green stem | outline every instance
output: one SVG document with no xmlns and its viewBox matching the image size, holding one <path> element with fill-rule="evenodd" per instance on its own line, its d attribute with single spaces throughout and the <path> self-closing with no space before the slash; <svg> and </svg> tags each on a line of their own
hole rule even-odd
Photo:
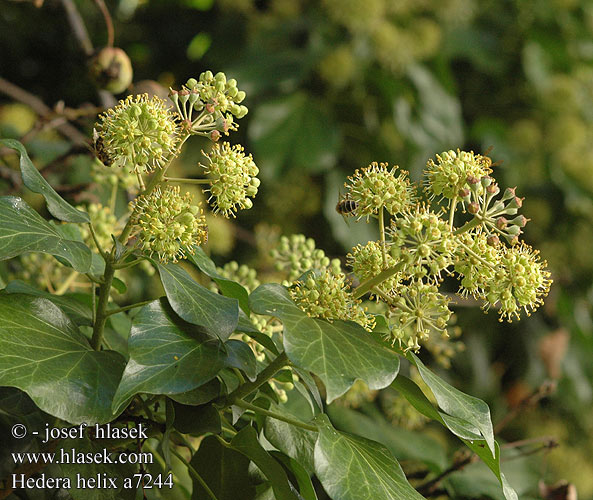
<svg viewBox="0 0 593 500">
<path fill-rule="evenodd" d="M 378 218 L 380 233 L 380 238 L 382 254 L 382 267 L 384 270 L 387 266 L 386 245 L 385 236 L 384 213 L 384 209 L 382 205 L 379 211 Z"/>
<path fill-rule="evenodd" d="M 356 299 L 360 298 L 368 292 L 375 286 L 379 284 L 392 276 L 398 272 L 403 268 L 404 264 L 405 263 L 401 262 L 396 265 L 392 267 L 386 269 L 380 273 L 376 276 L 365 281 L 353 290 L 353 298 Z"/>
<path fill-rule="evenodd" d="M 164 180 L 167 181 L 179 182 L 183 183 L 192 184 L 211 184 L 211 180 L 207 179 L 195 179 L 185 178 L 169 177 L 165 177 Z"/>
<path fill-rule="evenodd" d="M 93 226 L 92 223 L 87 224 L 89 225 L 91 235 L 96 247 L 100 254 L 105 260 L 106 258 L 106 254 L 99 244 L 98 239 Z"/>
<path fill-rule="evenodd" d="M 156 299 L 151 299 L 149 300 L 143 301 L 133 304 L 119 308 L 110 310 L 106 312 L 106 316 L 108 317 L 115 314 L 129 310 L 134 308 L 143 306 L 150 303 L 154 301 Z"/>
<path fill-rule="evenodd" d="M 190 475 L 196 479 L 212 500 L 219 500 L 216 496 L 212 491 L 204 480 L 190 463 L 180 454 L 174 449 L 170 449 L 170 452 L 176 456 L 187 468 Z"/>
<path fill-rule="evenodd" d="M 134 266 L 138 264 L 144 260 L 143 258 L 139 258 L 127 263 L 113 265 L 117 270 L 126 269 Z"/>
<path fill-rule="evenodd" d="M 460 243 L 460 245 L 469 255 L 473 257 L 480 262 L 491 269 L 494 270 L 496 269 L 496 266 L 484 259 L 480 256 L 471 250 L 468 246 L 463 243 Z"/>
<path fill-rule="evenodd" d="M 112 214 L 115 214 L 117 196 L 118 188 L 118 184 L 117 182 L 113 185 L 110 199 L 109 206 Z"/>
<path fill-rule="evenodd" d="M 461 227 L 453 231 L 453 235 L 457 235 L 462 234 L 482 224 L 481 220 L 475 217 L 473 219 L 465 224 Z"/>
<path fill-rule="evenodd" d="M 280 369 L 289 364 L 288 358 L 285 352 L 282 352 L 264 369 L 260 372 L 255 381 L 246 383 L 239 386 L 237 389 L 227 396 L 225 407 L 235 404 L 234 400 L 243 398 L 256 390 L 275 375 Z"/>
<path fill-rule="evenodd" d="M 253 412 L 285 422 L 298 427 L 315 432 L 318 432 L 318 428 L 316 426 L 308 424 L 297 419 L 291 418 L 265 409 L 255 405 L 249 403 L 241 399 L 235 399 L 233 404 L 242 408 L 253 411 Z"/>
<path fill-rule="evenodd" d="M 111 288 L 115 270 L 111 256 L 108 256 L 105 261 L 105 269 L 103 277 L 103 282 L 100 287 L 96 315 L 96 319 L 93 326 L 93 332 L 91 340 L 91 347 L 96 350 L 100 350 L 103 337 L 105 324 L 108 316 L 106 312 Z"/>
<path fill-rule="evenodd" d="M 373 286 L 371 289 L 372 293 L 382 298 L 387 304 L 391 304 L 393 300 L 394 299 L 390 297 L 382 291 L 376 286 Z"/>
<path fill-rule="evenodd" d="M 457 195 L 455 195 L 451 202 L 451 208 L 449 218 L 449 227 L 451 231 L 453 229 L 454 217 L 456 207 L 458 199 Z"/>
</svg>

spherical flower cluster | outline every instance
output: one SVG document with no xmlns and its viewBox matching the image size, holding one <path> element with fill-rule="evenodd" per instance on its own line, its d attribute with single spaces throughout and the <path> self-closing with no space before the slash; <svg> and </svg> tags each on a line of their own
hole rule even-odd
<svg viewBox="0 0 593 500">
<path fill-rule="evenodd" d="M 456 260 L 454 267 L 455 271 L 459 274 L 461 285 L 460 294 L 465 297 L 471 295 L 476 298 L 482 297 L 487 284 L 494 278 L 495 269 L 499 261 L 499 251 L 495 245 L 489 244 L 489 240 L 486 234 L 482 231 L 474 231 L 472 232 L 464 233 L 458 236 L 459 245 L 457 249 Z"/>
<path fill-rule="evenodd" d="M 208 160 L 208 165 L 204 167 L 210 179 L 210 196 L 208 200 L 212 204 L 214 213 L 221 213 L 228 218 L 234 216 L 237 209 L 249 209 L 254 205 L 250 197 L 254 197 L 257 193 L 260 182 L 256 175 L 260 172 L 251 155 L 245 155 L 242 145 L 232 146 L 225 141 L 222 145 L 216 143 L 209 154 L 204 153 Z"/>
<path fill-rule="evenodd" d="M 551 284 L 550 273 L 545 269 L 547 262 L 541 260 L 538 251 L 523 243 L 522 243 L 512 247 L 501 247 L 499 264 L 493 279 L 489 281 L 485 291 L 486 307 L 498 305 L 501 322 L 505 317 L 510 322 L 514 318 L 519 318 L 521 309 L 525 310 L 528 316 L 543 303 L 542 297 L 547 296 Z"/>
<path fill-rule="evenodd" d="M 308 316 L 330 320 L 348 320 L 356 322 L 368 331 L 372 331 L 375 323 L 374 317 L 367 315 L 365 309 L 360 305 L 360 301 L 353 299 L 344 274 L 335 272 L 328 268 L 318 273 L 309 273 L 302 281 L 298 281 L 289 290 L 292 299 Z"/>
<path fill-rule="evenodd" d="M 376 276 L 387 268 L 394 267 L 396 263 L 395 259 L 391 256 L 388 250 L 386 251 L 385 260 L 383 264 L 383 255 L 381 243 L 376 241 L 369 241 L 365 246 L 358 244 L 347 256 L 347 263 L 361 282 L 365 281 Z M 389 293 L 397 288 L 398 284 L 401 279 L 401 273 L 397 273 L 376 286 L 384 293 Z"/>
<path fill-rule="evenodd" d="M 392 326 L 391 334 L 393 343 L 398 342 L 400 346 L 417 351 L 421 348 L 418 341 L 428 339 L 432 332 L 447 337 L 447 324 L 452 314 L 448 307 L 448 299 L 442 294 L 438 292 L 437 286 L 419 281 L 412 281 L 401 295 L 394 299 L 394 304 L 389 315 Z"/>
<path fill-rule="evenodd" d="M 456 246 L 456 241 L 446 222 L 439 217 L 424 205 L 418 205 L 411 211 L 406 212 L 399 217 L 393 219 L 389 232 L 392 242 L 391 247 L 391 254 L 396 261 L 404 263 L 403 271 L 408 274 L 420 278 L 427 275 L 433 277 L 440 276 L 440 273 L 453 263 L 453 256 Z"/>
<path fill-rule="evenodd" d="M 138 197 L 134 203 L 132 217 L 135 225 L 134 230 L 141 244 L 142 249 L 151 255 L 156 253 L 162 262 L 175 261 L 184 257 L 186 253 L 193 253 L 194 244 L 198 246 L 207 241 L 207 228 L 202 209 L 198 206 L 192 205 L 192 195 L 187 193 L 181 197 L 179 186 L 173 187 L 169 186 L 162 191 L 158 186 L 152 193 Z"/>
<path fill-rule="evenodd" d="M 115 171 L 105 166 L 102 162 L 97 159 L 92 162 L 91 171 L 92 181 L 100 185 L 108 184 L 111 187 L 118 186 L 122 188 L 127 192 L 133 195 L 137 194 L 139 190 L 137 175 L 131 171 L 123 170 Z"/>
<path fill-rule="evenodd" d="M 366 383 L 361 380 L 356 380 L 349 390 L 346 393 L 336 400 L 337 405 L 350 408 L 359 408 L 365 403 L 371 402 L 376 398 L 378 391 L 369 389 Z"/>
<path fill-rule="evenodd" d="M 353 177 L 349 177 L 350 185 L 346 184 L 350 198 L 356 205 L 355 215 L 359 217 L 377 215 L 384 206 L 390 214 L 395 215 L 407 209 L 415 201 L 415 195 L 410 183 L 407 172 L 402 170 L 396 175 L 397 166 L 389 169 L 387 163 L 374 163 L 360 170 L 356 170 Z"/>
<path fill-rule="evenodd" d="M 95 130 L 95 151 L 99 159 L 107 166 L 125 167 L 129 172 L 149 172 L 155 169 L 164 167 L 174 155 L 180 140 L 178 134 L 178 126 L 174 115 L 169 109 L 163 100 L 157 97 L 149 98 L 147 93 L 133 97 L 129 96 L 115 107 L 102 114 Z"/>
<path fill-rule="evenodd" d="M 250 268 L 244 264 L 240 265 L 235 261 L 230 261 L 222 267 L 217 267 L 217 270 L 222 277 L 236 282 L 240 284 L 250 293 L 261 284 L 257 277 L 257 273 L 255 269 Z"/>
<path fill-rule="evenodd" d="M 331 269 L 333 273 L 337 275 L 341 272 L 341 267 L 339 259 L 330 260 L 322 249 L 316 249 L 315 242 L 312 238 L 307 238 L 301 234 L 295 234 L 288 237 L 282 235 L 278 244 L 270 253 L 275 262 L 275 266 L 278 271 L 283 271 L 288 273 L 287 281 L 291 282 L 297 279 L 307 271 L 311 271 L 319 272 L 327 268 Z"/>
<path fill-rule="evenodd" d="M 430 159 L 425 170 L 425 174 L 427 177 L 427 191 L 433 196 L 441 196 L 448 199 L 452 199 L 459 195 L 459 191 L 463 189 L 466 184 L 468 178 L 474 178 L 479 179 L 487 175 L 492 171 L 490 167 L 492 165 L 490 158 L 472 152 L 460 151 L 459 148 L 456 152 L 452 150 L 436 155 L 437 161 Z"/>
<path fill-rule="evenodd" d="M 186 85 L 190 92 L 198 94 L 198 99 L 194 104 L 194 109 L 199 112 L 205 109 L 211 113 L 225 113 L 229 112 L 239 119 L 244 117 L 248 112 L 248 108 L 240 103 L 247 97 L 245 92 L 237 88 L 237 81 L 234 79 L 227 79 L 225 73 L 219 72 L 215 75 L 209 70 L 200 74 L 199 80 L 189 79 Z"/>
</svg>

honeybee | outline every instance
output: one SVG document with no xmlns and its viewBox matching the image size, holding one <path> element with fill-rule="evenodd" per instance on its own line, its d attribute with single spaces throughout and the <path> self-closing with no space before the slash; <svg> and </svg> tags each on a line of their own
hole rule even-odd
<svg viewBox="0 0 593 500">
<path fill-rule="evenodd" d="M 111 158 L 105 149 L 102 137 L 98 133 L 94 128 L 93 130 L 93 140 L 94 152 L 97 158 L 107 167 L 111 166 L 112 162 Z"/>
<path fill-rule="evenodd" d="M 336 210 L 340 215 L 345 216 L 353 215 L 356 210 L 358 206 L 358 203 L 350 198 L 347 194 L 341 199 L 338 202 L 336 206 Z"/>
</svg>

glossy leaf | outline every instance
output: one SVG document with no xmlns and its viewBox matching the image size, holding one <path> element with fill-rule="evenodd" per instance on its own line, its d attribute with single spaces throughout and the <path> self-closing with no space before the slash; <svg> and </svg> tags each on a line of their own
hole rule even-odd
<svg viewBox="0 0 593 500">
<path fill-rule="evenodd" d="M 63 221 L 78 223 L 89 223 L 90 221 L 88 214 L 75 208 L 63 199 L 50 185 L 43 177 L 31 161 L 24 146 L 18 141 L 11 139 L 0 139 L 0 146 L 6 146 L 18 152 L 20 156 L 20 169 L 23 182 L 27 188 L 36 193 L 43 195 L 47 203 L 47 207 L 50 213 L 56 218 Z"/>
<path fill-rule="evenodd" d="M 225 278 L 217 271 L 214 263 L 205 253 L 201 247 L 194 247 L 194 255 L 189 254 L 189 259 L 204 273 L 215 281 L 223 295 L 229 297 L 237 299 L 241 308 L 246 315 L 249 315 L 248 296 L 247 290 L 240 284 L 234 281 Z"/>
<path fill-rule="evenodd" d="M 318 500 L 316 493 L 311 480 L 310 475 L 298 461 L 282 453 L 275 451 L 270 451 L 270 455 L 271 455 L 293 474 L 297 482 L 299 493 L 304 500 Z"/>
<path fill-rule="evenodd" d="M 161 394 L 175 394 L 190 391 L 214 378 L 224 364 L 224 355 L 220 348 L 219 342 L 207 336 L 193 325 L 186 323 L 176 316 L 163 298 L 144 306 L 133 320 L 129 343 L 129 359 L 113 402 L 114 413 L 119 413 L 132 396 L 138 393 Z"/>
<path fill-rule="evenodd" d="M 211 401 L 216 398 L 221 394 L 221 384 L 219 378 L 214 378 L 208 382 L 190 391 L 176 394 L 170 394 L 169 398 L 183 405 L 191 405 L 196 406 L 204 404 Z"/>
<path fill-rule="evenodd" d="M 14 280 L 7 284 L 2 292 L 10 294 L 18 293 L 32 295 L 46 298 L 61 308 L 64 313 L 66 313 L 71 320 L 78 325 L 92 325 L 92 312 L 91 307 L 72 296 L 66 295 L 56 295 L 45 291 L 39 290 L 20 280 Z"/>
<path fill-rule="evenodd" d="M 238 324 L 239 309 L 237 299 L 228 298 L 211 291 L 196 282 L 183 268 L 175 264 L 159 264 L 158 268 L 166 295 L 172 308 L 181 318 L 190 323 L 204 327 L 209 334 L 225 340 L 232 334 Z"/>
<path fill-rule="evenodd" d="M 221 444 L 215 436 L 207 436 L 201 442 L 199 448 L 192 458 L 190 464 L 206 483 L 209 488 L 215 495 L 218 500 L 237 500 L 239 492 L 246 499 L 255 497 L 255 488 L 249 477 L 248 470 L 250 460 L 245 455 Z M 192 500 L 200 500 L 209 499 L 210 497 L 199 481 L 194 478 Z"/>
<path fill-rule="evenodd" d="M 421 377 L 430 389 L 435 397 L 440 408 L 449 415 L 464 420 L 477 429 L 486 441 L 493 455 L 495 454 L 494 443 L 494 436 L 489 407 L 484 401 L 464 393 L 453 387 L 427 369 L 419 358 L 410 352 L 409 356 L 417 367 Z"/>
<path fill-rule="evenodd" d="M 55 304 L 44 298 L 18 294 L 0 295 L 0 385 L 16 387 L 26 392 L 43 411 L 72 423 L 103 423 L 112 420 L 111 403 L 125 365 L 124 357 L 114 351 L 94 351 L 84 336 L 65 314 Z"/>
<path fill-rule="evenodd" d="M 9 196 L 2 196 L 0 200 L 0 260 L 8 259 L 29 252 L 41 252 L 63 258 L 77 271 L 84 273 L 90 270 L 91 264 L 91 251 L 85 244 L 66 239 L 50 224 L 20 198 Z"/>
<path fill-rule="evenodd" d="M 221 431 L 221 419 L 218 410 L 210 404 L 199 406 L 192 406 L 184 405 L 174 402 L 175 416 L 173 427 L 180 432 L 186 434 L 194 434 L 199 436 L 205 433 L 210 433 L 219 434 Z"/>
<path fill-rule="evenodd" d="M 257 371 L 256 360 L 252 350 L 248 344 L 239 340 L 231 339 L 224 344 L 227 356 L 225 362 L 225 366 L 239 369 L 252 381 L 256 379 Z"/>
<path fill-rule="evenodd" d="M 386 421 L 382 415 L 373 415 L 372 417 L 351 409 L 333 404 L 328 407 L 327 411 L 334 426 L 340 430 L 356 434 L 362 437 L 376 441 L 386 446 L 397 460 L 413 460 L 422 462 L 428 465 L 433 471 L 440 472 L 446 467 L 447 459 L 445 451 L 442 445 L 430 436 L 424 433 L 416 432 L 394 425 Z"/>
<path fill-rule="evenodd" d="M 233 449 L 243 454 L 256 464 L 261 471 L 271 483 L 275 496 L 276 500 L 300 500 L 290 482 L 283 468 L 259 443 L 255 429 L 247 425 L 233 437 L 230 444 Z"/>
<path fill-rule="evenodd" d="M 290 360 L 297 365 L 318 375 L 326 386 L 328 403 L 345 393 L 357 379 L 361 379 L 372 389 L 382 389 L 393 381 L 399 371 L 399 358 L 394 352 L 380 345 L 359 325 L 352 322 L 338 321 L 330 322 L 309 317 L 292 302 L 286 289 L 282 286 L 268 283 L 257 288 L 250 296 L 251 309 L 257 313 L 271 315 L 279 318 L 284 323 L 284 348 Z"/>
<path fill-rule="evenodd" d="M 249 133 L 261 172 L 272 172 L 277 176 L 291 167 L 296 167 L 314 172 L 321 172 L 331 167 L 336 161 L 339 143 L 339 132 L 332 124 L 333 120 L 322 102 L 304 93 L 296 93 L 289 96 L 281 97 L 258 106 L 250 124 Z"/>
<path fill-rule="evenodd" d="M 409 483 L 397 461 L 386 447 L 374 441 L 337 431 L 333 428 L 326 415 L 320 415 L 315 419 L 320 431 L 315 448 L 315 468 L 317 476 L 328 494 L 334 500 L 357 500 L 362 499 L 385 500 L 416 500 L 424 498 Z"/>
</svg>

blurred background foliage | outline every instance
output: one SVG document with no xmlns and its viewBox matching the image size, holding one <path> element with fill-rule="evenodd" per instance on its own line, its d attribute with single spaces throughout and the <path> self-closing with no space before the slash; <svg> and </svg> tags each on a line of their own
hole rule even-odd
<svg viewBox="0 0 593 500">
<path fill-rule="evenodd" d="M 542 454 L 507 456 L 509 479 L 522 498 L 538 498 L 538 480 L 551 484 L 563 479 L 575 484 L 581 498 L 593 498 L 593 87 L 593 4 L 588 0 L 116 0 L 106 2 L 114 20 L 115 44 L 129 54 L 135 74 L 130 92 L 164 92 L 205 70 L 224 71 L 246 91 L 249 112 L 234 140 L 247 146 L 261 170 L 262 185 L 253 209 L 233 220 L 211 219 L 209 250 L 219 266 L 232 259 L 257 269 L 260 281 L 278 279 L 267 253 L 281 235 L 304 233 L 331 257 L 343 257 L 354 244 L 376 237 L 371 225 L 344 220 L 334 210 L 347 175 L 375 160 L 402 166 L 418 181 L 427 160 L 441 151 L 458 148 L 483 152 L 490 148 L 500 186 L 518 186 L 518 195 L 526 197 L 523 212 L 530 220 L 524 236 L 548 260 L 555 283 L 542 311 L 515 324 L 497 323 L 496 313 L 485 316 L 477 307 L 455 309 L 465 351 L 455 356 L 444 376 L 461 389 L 489 402 L 495 423 L 514 415 L 499 433 L 503 440 L 514 441 L 545 436 L 555 439 L 559 446 Z M 97 111 L 115 101 L 98 91 L 88 75 L 87 59 L 67 24 L 63 1 L 0 1 L 0 136 L 22 139 L 42 174 L 65 196 L 80 204 L 109 203 L 112 191 L 97 184 L 97 164 L 84 145 L 60 134 L 53 120 L 67 119 L 90 139 Z M 383 440 L 391 438 L 389 420 L 410 429 L 406 435 L 419 449 L 439 443 L 450 456 L 457 447 L 429 426 L 422 435 L 413 430 L 424 424 L 387 391 L 378 399 L 360 387 L 331 411 L 336 423 L 372 437 L 373 420 L 381 423 Z M 448 484 L 460 498 L 502 497 L 500 491 L 478 463 L 450 476 Z M 52 259 L 24 259 L 1 268 L 4 282 L 15 277 L 45 286 L 64 279 Z M 94 2 L 78 0 L 76 4 L 96 48 L 106 44 L 105 22 Z M 205 144 L 195 140 L 176 163 L 174 175 L 194 176 Z M 0 158 L 0 184 L 4 193 L 23 193 L 14 173 L 16 158 L 5 153 Z M 140 300 L 149 288 L 145 274 L 130 272 L 123 300 Z M 52 109 L 46 116 L 6 90 L 6 80 L 39 98 Z M 119 216 L 127 204 L 122 190 L 110 208 Z M 558 389 L 542 398 L 542 384 L 552 379 Z M 23 195 L 41 211 L 44 207 L 30 194 Z"/>
</svg>

